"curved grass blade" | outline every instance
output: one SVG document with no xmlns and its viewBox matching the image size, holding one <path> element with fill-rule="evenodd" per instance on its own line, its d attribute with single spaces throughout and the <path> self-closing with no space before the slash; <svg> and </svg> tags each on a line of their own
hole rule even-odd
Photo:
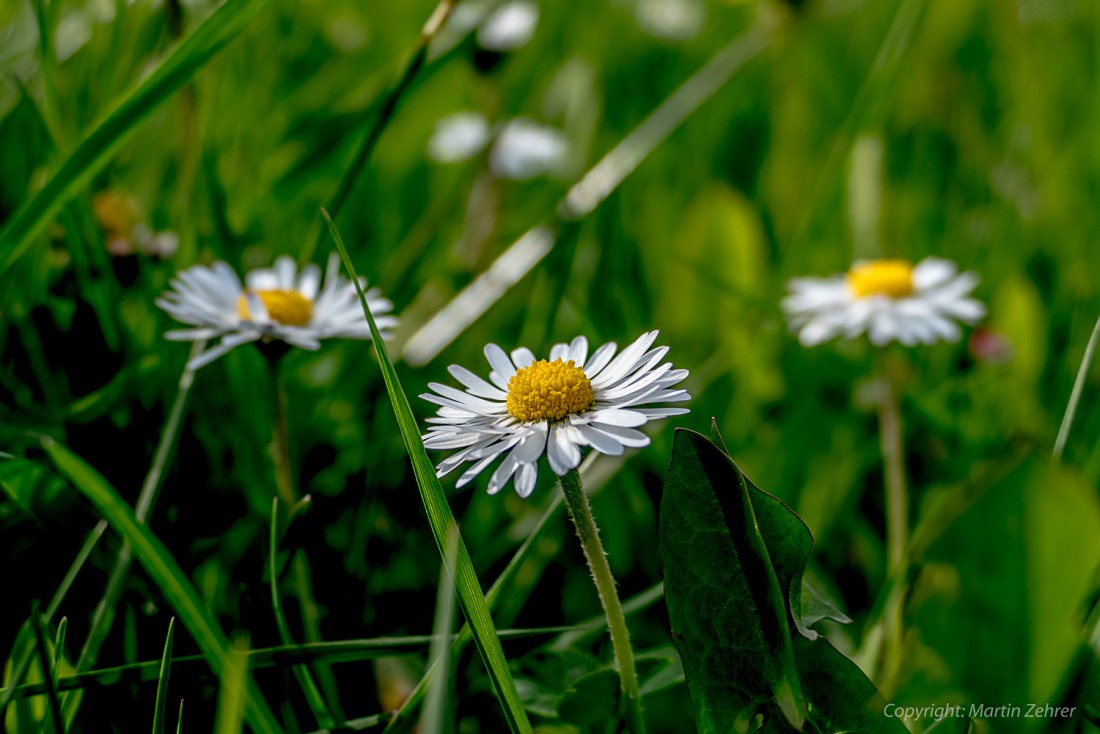
<svg viewBox="0 0 1100 734">
<path fill-rule="evenodd" d="M 431 528 L 444 562 L 448 562 L 446 550 L 448 538 L 452 532 L 456 533 L 456 554 L 453 570 L 461 608 L 472 629 L 474 640 L 492 681 L 511 731 L 531 733 L 532 729 L 509 669 L 483 593 L 467 549 L 458 532 L 454 517 L 424 446 L 417 423 L 368 306 L 360 281 L 337 229 L 327 211 L 322 208 L 322 214 L 331 232 L 347 271 L 356 287 L 364 313 L 370 327 L 373 342 L 389 396 L 407 449 Z"/>
<path fill-rule="evenodd" d="M 18 209 L 0 230 L 0 277 L 4 274 L 47 226 L 65 203 L 91 182 L 151 114 L 176 92 L 180 90 L 211 57 L 238 35 L 268 0 L 227 0 L 165 58 L 153 71 L 122 98 L 82 140 L 37 194 Z"/>
<path fill-rule="evenodd" d="M 77 489 L 92 502 L 103 516 L 131 547 L 135 556 L 172 606 L 199 646 L 215 674 L 220 675 L 229 663 L 229 643 L 190 582 L 166 548 L 136 517 L 133 511 L 103 477 L 78 457 L 53 439 L 47 437 L 42 440 L 43 448 L 61 474 L 70 480 Z M 252 728 L 260 734 L 276 734 L 282 730 L 266 703 L 252 685 L 247 685 L 245 713 Z"/>
<path fill-rule="evenodd" d="M 278 496 L 272 499 L 272 509 L 269 536 L 269 567 L 271 602 L 280 637 L 284 645 L 293 645 L 294 641 L 282 610 L 281 597 L 279 590 L 279 576 L 276 562 L 278 546 Z M 308 667 L 303 664 L 297 664 L 292 667 L 296 677 L 319 726 L 323 728 L 334 728 L 336 724 Z"/>
<path fill-rule="evenodd" d="M 174 625 L 175 617 L 170 619 L 163 655 L 159 671 L 157 692 L 153 726 L 153 734 L 164 734 L 169 676 L 172 659 L 172 653 L 174 634 Z"/>
</svg>

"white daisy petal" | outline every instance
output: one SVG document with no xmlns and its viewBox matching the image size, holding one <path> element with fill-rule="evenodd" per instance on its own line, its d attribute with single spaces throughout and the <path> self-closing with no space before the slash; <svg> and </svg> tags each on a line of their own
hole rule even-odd
<svg viewBox="0 0 1100 734">
<path fill-rule="evenodd" d="M 452 376 L 465 386 L 471 394 L 481 397 L 500 400 L 504 400 L 508 394 L 483 380 L 467 369 L 457 365 L 452 365 L 447 368 Z"/>
<path fill-rule="evenodd" d="M 489 343 L 484 349 L 485 356 L 497 377 L 504 383 L 501 387 L 506 387 L 508 381 L 515 373 L 515 367 L 503 349 L 496 345 Z"/>
<path fill-rule="evenodd" d="M 599 388 L 611 384 L 629 374 L 635 367 L 639 360 L 656 338 L 658 331 L 653 331 L 644 334 L 612 360 L 607 366 L 597 377 L 592 379 L 593 388 Z"/>
<path fill-rule="evenodd" d="M 584 370 L 589 379 L 594 379 L 607 365 L 611 360 L 616 352 L 617 346 L 615 342 L 609 342 L 598 348 L 584 366 Z"/>
<path fill-rule="evenodd" d="M 531 350 L 525 347 L 521 347 L 511 351 L 511 358 L 517 368 L 522 368 L 527 366 L 536 360 L 535 356 Z"/>
<path fill-rule="evenodd" d="M 523 498 L 529 497 L 533 492 L 537 479 L 537 465 L 533 463 L 526 463 L 520 465 L 515 481 L 515 489 L 518 495 Z"/>
<path fill-rule="evenodd" d="M 583 336 L 578 336 L 569 344 L 568 353 L 566 359 L 573 361 L 576 366 L 582 366 L 587 356 L 588 346 L 587 339 Z"/>
</svg>

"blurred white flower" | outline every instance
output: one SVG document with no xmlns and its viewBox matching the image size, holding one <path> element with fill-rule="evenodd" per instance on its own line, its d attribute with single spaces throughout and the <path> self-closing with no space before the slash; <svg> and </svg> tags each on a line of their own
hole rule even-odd
<svg viewBox="0 0 1100 734">
<path fill-rule="evenodd" d="M 942 340 L 957 341 L 961 334 L 957 321 L 973 324 L 985 315 L 984 305 L 968 296 L 978 283 L 978 276 L 972 272 L 959 273 L 955 263 L 941 258 L 927 258 L 914 266 L 903 260 L 857 261 L 847 273 L 827 278 L 796 278 L 789 283 L 790 294 L 782 304 L 792 328 L 798 331 L 800 342 L 807 347 L 841 336 L 851 339 L 867 332 L 871 342 L 878 347 L 895 340 L 904 345 L 929 344 Z"/>
<path fill-rule="evenodd" d="M 286 256 L 277 259 L 273 268 L 256 269 L 246 275 L 246 288 L 231 267 L 220 260 L 209 266 L 197 265 L 181 272 L 172 280 L 172 288 L 156 301 L 157 305 L 176 319 L 195 328 L 165 332 L 166 339 L 192 341 L 220 338 L 220 342 L 191 361 L 188 366 L 197 369 L 242 344 L 258 341 L 265 343 L 278 340 L 303 349 L 316 350 L 324 338 L 370 339 L 371 335 L 354 284 L 339 274 L 339 259 L 334 253 L 329 260 L 323 285 L 319 266 L 310 263 L 299 271 L 293 259 Z M 396 319 L 388 314 L 394 306 L 375 288 L 366 293 L 369 307 L 383 336 L 396 324 Z"/>
<path fill-rule="evenodd" d="M 161 258 L 168 258 L 178 249 L 179 239 L 177 233 L 170 231 L 155 233 L 143 219 L 140 206 L 134 197 L 111 188 L 95 194 L 92 201 L 93 213 L 103 233 L 105 244 L 110 254 L 119 258 L 139 253 Z"/>
<path fill-rule="evenodd" d="M 638 0 L 635 11 L 637 23 L 645 31 L 654 36 L 671 40 L 686 40 L 696 37 L 705 22 L 705 7 L 700 0 Z"/>
<path fill-rule="evenodd" d="M 480 46 L 488 50 L 502 52 L 516 49 L 526 44 L 534 34 L 539 18 L 539 7 L 534 0 L 514 0 L 505 3 L 488 14 L 477 30 L 477 41 Z"/>
<path fill-rule="evenodd" d="M 439 120 L 436 124 L 433 134 L 428 144 L 428 151 L 431 158 L 442 163 L 460 162 L 472 158 L 484 149 L 491 136 L 490 126 L 485 116 L 476 112 L 468 111 L 455 113 Z"/>
<path fill-rule="evenodd" d="M 502 125 L 495 138 L 490 155 L 490 168 L 495 175 L 506 178 L 525 179 L 557 171 L 564 162 L 568 147 L 565 136 L 561 131 L 541 125 L 524 118 L 517 118 Z"/>
<path fill-rule="evenodd" d="M 488 382 L 461 366 L 453 365 L 448 370 L 466 389 L 462 390 L 435 382 L 428 385 L 433 392 L 420 397 L 440 406 L 423 441 L 429 449 L 461 449 L 436 466 L 441 477 L 468 461 L 473 463 L 460 477 L 456 486 L 464 486 L 501 456 L 505 458 L 489 479 L 488 492 L 494 495 L 515 476 L 515 489 L 521 497 L 529 497 L 536 484 L 539 458 L 545 453 L 552 471 L 561 477 L 580 464 L 582 447 L 589 447 L 607 455 L 622 455 L 626 448 L 645 447 L 651 440 L 637 429 L 652 420 L 687 413 L 686 408 L 641 406 L 691 399 L 686 390 L 670 388 L 688 376 L 688 370 L 674 370 L 670 362 L 661 363 L 669 347 L 650 348 L 659 333 L 655 330 L 642 336 L 616 356 L 616 343 L 605 343 L 589 357 L 587 339 L 580 335 L 569 344 L 559 343 L 550 350 L 550 360 L 536 360 L 530 349 L 520 348 L 508 354 L 496 344 L 488 344 L 484 350 L 491 369 Z"/>
</svg>

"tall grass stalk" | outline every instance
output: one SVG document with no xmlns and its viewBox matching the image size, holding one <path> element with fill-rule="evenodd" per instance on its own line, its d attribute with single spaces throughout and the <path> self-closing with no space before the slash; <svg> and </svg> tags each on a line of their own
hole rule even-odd
<svg viewBox="0 0 1100 734">
<path fill-rule="evenodd" d="M 1059 430 L 1052 453 L 1053 457 L 1057 462 L 1062 460 L 1069 433 L 1074 421 L 1086 378 L 1093 359 L 1097 344 L 1100 339 L 1100 318 L 1098 318 L 1086 347 Z"/>
</svg>

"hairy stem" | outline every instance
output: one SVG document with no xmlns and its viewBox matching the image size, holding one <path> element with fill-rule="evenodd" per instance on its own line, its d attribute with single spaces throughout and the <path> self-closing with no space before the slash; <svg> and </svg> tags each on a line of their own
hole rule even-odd
<svg viewBox="0 0 1100 734">
<path fill-rule="evenodd" d="M 633 734 L 643 734 L 645 730 L 639 686 L 634 661 L 634 655 L 624 614 L 597 527 L 592 516 L 587 496 L 582 486 L 579 472 L 574 469 L 561 477 L 561 484 L 566 503 L 595 583 L 597 591 L 607 619 L 615 658 L 618 665 L 621 689 L 626 699 L 628 723 Z"/>
</svg>

